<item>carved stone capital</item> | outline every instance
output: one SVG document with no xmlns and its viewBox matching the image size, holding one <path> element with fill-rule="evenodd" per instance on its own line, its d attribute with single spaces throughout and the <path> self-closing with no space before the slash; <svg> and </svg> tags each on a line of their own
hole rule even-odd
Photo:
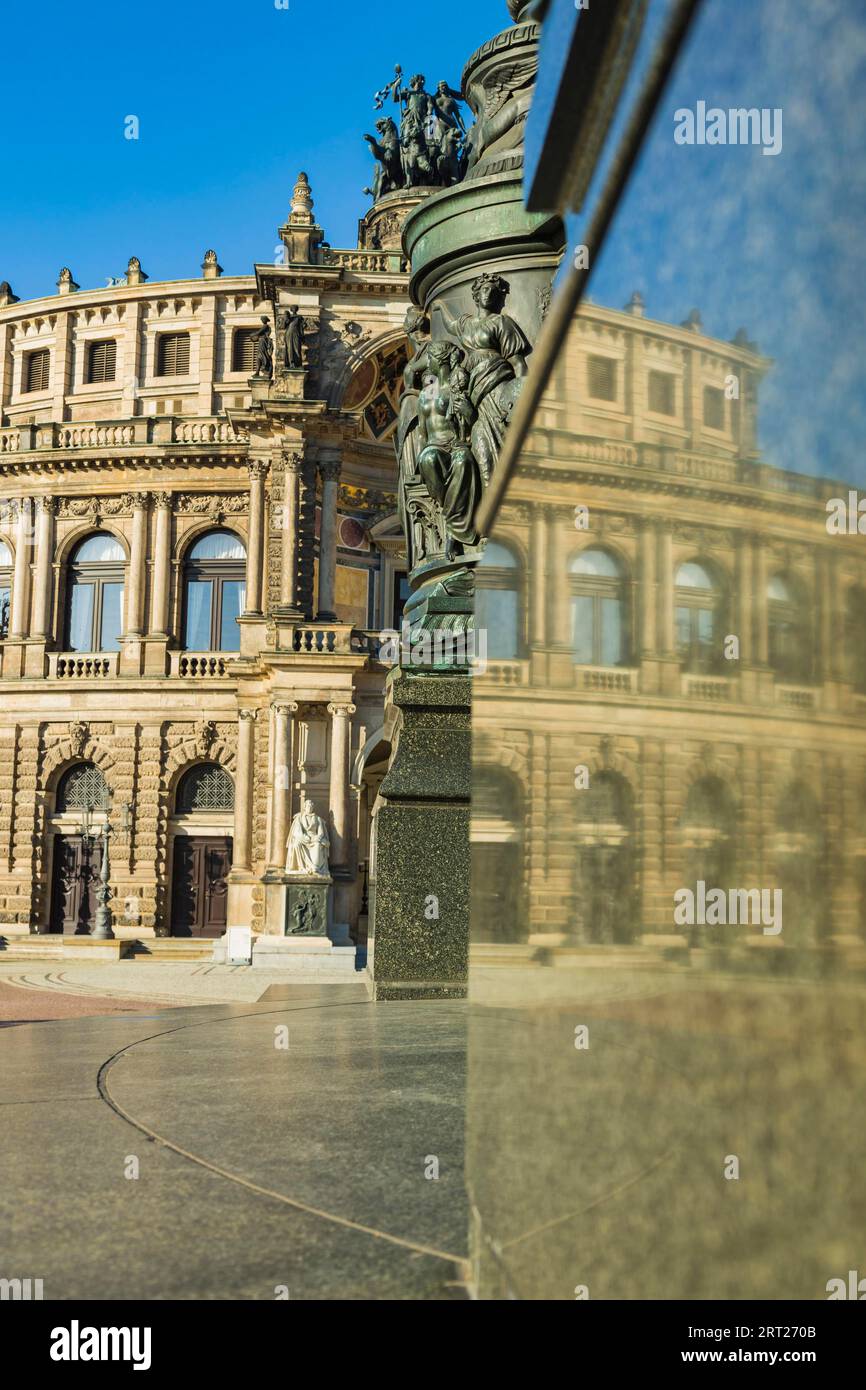
<svg viewBox="0 0 866 1390">
<path fill-rule="evenodd" d="M 342 466 L 341 459 L 332 459 L 319 460 L 318 466 L 319 472 L 324 482 L 339 481 Z"/>
<path fill-rule="evenodd" d="M 267 460 L 259 459 L 254 459 L 249 461 L 248 465 L 249 475 L 251 480 L 260 480 L 266 478 L 269 470 L 269 464 Z"/>
<path fill-rule="evenodd" d="M 303 464 L 303 457 L 301 453 L 297 451 L 283 451 L 281 456 L 285 470 L 294 474 L 300 474 Z"/>
<path fill-rule="evenodd" d="M 327 711 L 330 715 L 340 717 L 338 716 L 351 717 L 356 711 L 356 707 L 353 703 L 332 702 L 327 704 Z"/>
<path fill-rule="evenodd" d="M 272 708 L 275 714 L 288 717 L 295 713 L 299 710 L 299 702 L 287 702 L 281 701 L 273 703 Z"/>
<path fill-rule="evenodd" d="M 58 514 L 59 504 L 58 499 L 53 496 L 40 496 L 37 500 L 37 504 L 38 510 L 46 515 L 54 517 Z"/>
<path fill-rule="evenodd" d="M 239 722 L 255 722 L 257 718 L 257 710 L 251 709 L 241 709 L 238 713 Z"/>
<path fill-rule="evenodd" d="M 152 494 L 153 502 L 154 506 L 158 509 L 164 508 L 169 510 L 172 505 L 172 493 L 164 491 L 160 491 Z"/>
</svg>

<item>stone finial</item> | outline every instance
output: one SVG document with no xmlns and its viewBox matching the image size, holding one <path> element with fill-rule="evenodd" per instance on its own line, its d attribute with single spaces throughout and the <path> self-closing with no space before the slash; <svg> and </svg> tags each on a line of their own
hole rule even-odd
<svg viewBox="0 0 866 1390">
<path fill-rule="evenodd" d="M 643 317 L 645 305 L 642 294 L 638 290 L 634 291 L 625 307 L 625 311 L 634 316 L 639 317 Z"/>
<path fill-rule="evenodd" d="M 67 266 L 60 270 L 58 281 L 56 283 L 57 290 L 59 294 L 67 294 L 79 290 L 79 285 L 74 282 L 71 271 Z"/>
<path fill-rule="evenodd" d="M 130 286 L 141 284 L 148 280 L 148 275 L 142 271 L 140 260 L 134 256 L 129 259 L 126 275 L 126 283 Z"/>
<path fill-rule="evenodd" d="M 13 304 L 19 302 L 19 297 L 14 294 L 8 281 L 2 281 L 0 284 L 0 307 L 5 307 Z"/>
<path fill-rule="evenodd" d="M 201 268 L 205 279 L 219 278 L 223 272 L 221 266 L 219 265 L 216 252 L 212 249 L 208 249 L 204 254 L 204 258 Z"/>
<path fill-rule="evenodd" d="M 686 319 L 682 322 L 682 326 L 691 330 L 697 333 L 703 333 L 702 317 L 699 309 L 693 308 L 689 313 Z"/>
<path fill-rule="evenodd" d="M 301 171 L 293 191 L 290 213 L 290 221 L 295 222 L 303 222 L 311 226 L 313 220 L 313 210 L 314 204 L 307 174 Z"/>
</svg>

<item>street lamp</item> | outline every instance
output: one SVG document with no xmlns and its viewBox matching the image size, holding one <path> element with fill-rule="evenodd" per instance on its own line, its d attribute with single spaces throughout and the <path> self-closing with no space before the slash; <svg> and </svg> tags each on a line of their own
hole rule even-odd
<svg viewBox="0 0 866 1390">
<path fill-rule="evenodd" d="M 112 832 L 106 808 L 106 818 L 100 833 L 102 841 L 102 859 L 99 877 L 99 887 L 96 894 L 98 903 L 91 935 L 93 939 L 105 940 L 114 939 L 111 910 L 109 905 L 111 894 L 109 885 L 110 871 L 109 837 Z M 83 889 L 81 902 L 83 911 L 86 906 L 91 873 L 90 850 L 97 836 L 93 823 L 93 813 L 97 803 L 92 796 L 86 799 L 82 807 L 82 842 L 86 852 L 83 857 L 82 872 Z"/>
</svg>

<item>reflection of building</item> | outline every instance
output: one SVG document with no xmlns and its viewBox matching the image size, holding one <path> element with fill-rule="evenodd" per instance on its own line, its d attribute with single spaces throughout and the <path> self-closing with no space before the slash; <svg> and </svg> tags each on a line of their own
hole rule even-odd
<svg viewBox="0 0 866 1390">
<path fill-rule="evenodd" d="M 681 328 L 644 319 L 637 299 L 623 313 L 584 305 L 575 321 L 504 502 L 479 577 L 478 623 L 489 628 L 489 667 L 475 682 L 476 801 L 473 825 L 477 936 L 503 940 L 501 920 L 508 904 L 525 899 L 524 936 L 588 943 L 621 943 L 674 934 L 673 893 L 701 879 L 716 886 L 783 888 L 785 943 L 810 944 L 852 936 L 866 928 L 866 839 L 859 829 L 866 790 L 866 570 L 857 539 L 827 534 L 825 501 L 846 492 L 841 486 L 771 468 L 760 461 L 755 448 L 756 392 L 768 364 L 743 337 L 727 344 L 705 337 L 695 316 Z"/>
<path fill-rule="evenodd" d="M 381 728 L 383 669 L 376 658 L 375 631 L 393 620 L 405 564 L 395 511 L 392 431 L 403 363 L 406 280 L 399 250 L 331 250 L 314 223 L 309 185 L 301 174 L 281 236 L 286 260 L 243 276 L 225 276 L 209 251 L 200 278 L 151 284 L 133 259 L 123 284 L 84 292 L 62 271 L 56 295 L 22 304 L 0 286 L 0 665 L 0 929 L 4 934 L 88 930 L 100 850 L 81 837 L 84 817 L 101 826 L 109 798 L 116 835 L 111 861 L 114 909 L 121 935 L 219 935 L 231 921 L 266 927 L 264 879 L 284 864 L 286 835 L 302 786 L 330 823 L 338 921 L 357 925 L 366 852 L 366 771 L 383 749 L 367 737 Z M 303 319 L 303 366 L 290 371 L 283 343 L 287 310 L 296 304 Z M 256 372 L 262 315 L 273 332 L 274 380 Z"/>
</svg>

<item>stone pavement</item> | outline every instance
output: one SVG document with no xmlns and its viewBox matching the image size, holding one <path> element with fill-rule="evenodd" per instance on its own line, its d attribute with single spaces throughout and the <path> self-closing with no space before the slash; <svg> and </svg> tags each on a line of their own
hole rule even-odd
<svg viewBox="0 0 866 1390">
<path fill-rule="evenodd" d="M 371 1004 L 363 986 L 292 986 L 278 1002 L 170 1009 L 156 1014 L 24 1024 L 0 1031 L 0 1276 L 43 1278 L 46 1299 L 274 1299 L 286 1288 L 291 1299 L 449 1299 L 462 1297 L 468 1216 L 463 1187 L 465 1004 Z M 165 987 L 180 989 L 181 976 Z"/>
<path fill-rule="evenodd" d="M 207 962 L 180 962 L 129 960 L 97 962 L 41 962 L 3 961 L 0 956 L 0 984 L 59 995 L 97 996 L 114 1001 L 143 1001 L 150 1004 L 187 1005 L 241 1002 L 253 1003 L 263 998 L 274 985 L 286 986 L 287 970 L 218 965 Z M 339 991 L 356 988 L 364 976 L 356 975 L 347 983 L 329 982 L 327 987 Z M 0 996 L 0 1019 L 6 1017 Z"/>
</svg>

